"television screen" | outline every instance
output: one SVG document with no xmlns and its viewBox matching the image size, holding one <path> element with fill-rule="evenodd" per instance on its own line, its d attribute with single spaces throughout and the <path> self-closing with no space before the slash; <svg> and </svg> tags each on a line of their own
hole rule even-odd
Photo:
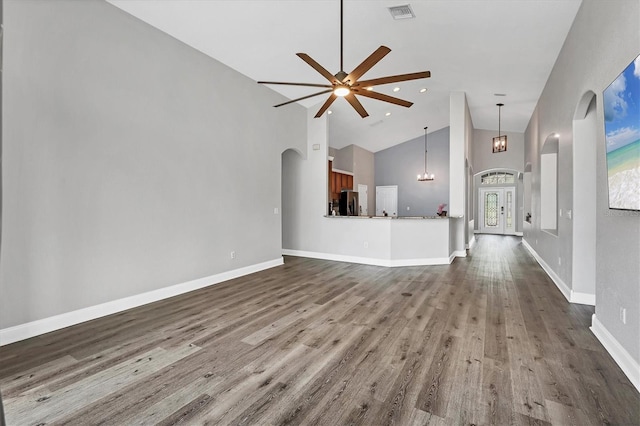
<svg viewBox="0 0 640 426">
<path fill-rule="evenodd" d="M 640 210 L 640 55 L 638 55 L 614 81 L 605 89 L 603 98 L 605 123 L 606 157 L 608 175 L 609 209 Z"/>
</svg>

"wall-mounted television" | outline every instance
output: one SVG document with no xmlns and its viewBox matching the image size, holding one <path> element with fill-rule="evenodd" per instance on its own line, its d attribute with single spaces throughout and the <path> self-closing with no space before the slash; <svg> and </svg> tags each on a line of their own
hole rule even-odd
<svg viewBox="0 0 640 426">
<path fill-rule="evenodd" d="M 640 55 L 638 55 L 603 92 L 606 150 L 606 159 L 608 175 L 608 196 L 610 209 L 633 210 L 640 210 Z"/>
</svg>

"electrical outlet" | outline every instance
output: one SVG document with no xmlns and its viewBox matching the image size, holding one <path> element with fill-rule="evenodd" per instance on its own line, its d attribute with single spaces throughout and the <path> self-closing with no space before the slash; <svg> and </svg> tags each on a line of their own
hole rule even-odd
<svg viewBox="0 0 640 426">
<path fill-rule="evenodd" d="M 273 211 L 273 212 L 276 216 L 279 212 L 279 208 L 277 207 L 275 207 Z"/>
<path fill-rule="evenodd" d="M 368 241 L 364 241 L 363 245 L 365 249 L 369 247 L 369 245 Z"/>
<path fill-rule="evenodd" d="M 568 219 L 572 219 L 572 209 L 571 211 L 570 209 L 566 211 L 566 215 Z"/>
<path fill-rule="evenodd" d="M 563 210 L 561 209 L 559 209 L 559 217 L 563 217 Z"/>
<path fill-rule="evenodd" d="M 558 265 L 560 266 L 562 264 L 562 260 L 561 257 L 558 257 Z"/>
<path fill-rule="evenodd" d="M 235 251 L 231 251 L 230 254 L 231 259 L 235 259 L 236 257 L 236 253 Z"/>
<path fill-rule="evenodd" d="M 620 319 L 623 324 L 626 324 L 626 308 L 620 307 Z"/>
<path fill-rule="evenodd" d="M 410 210 L 410 206 L 408 206 L 406 208 L 408 212 Z"/>
</svg>

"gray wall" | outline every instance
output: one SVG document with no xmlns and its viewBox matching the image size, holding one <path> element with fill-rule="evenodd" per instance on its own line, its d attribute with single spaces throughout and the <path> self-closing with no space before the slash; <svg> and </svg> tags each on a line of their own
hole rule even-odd
<svg viewBox="0 0 640 426">
<path fill-rule="evenodd" d="M 571 283 L 572 233 L 581 231 L 573 228 L 572 221 L 565 217 L 558 219 L 558 236 L 540 230 L 540 151 L 547 136 L 556 132 L 560 134 L 559 143 L 558 209 L 572 209 L 573 166 L 572 162 L 573 136 L 572 121 L 578 104 L 585 93 L 592 91 L 597 95 L 596 108 L 599 124 L 597 138 L 597 156 L 595 168 L 589 171 L 597 175 L 597 185 L 594 191 L 597 200 L 596 235 L 596 317 L 633 358 L 636 363 L 640 362 L 640 243 L 640 213 L 608 210 L 602 98 L 603 91 L 640 51 L 640 3 L 636 0 L 584 0 L 550 76 L 525 133 L 525 163 L 532 163 L 532 226 L 525 234 L 526 240 L 566 283 Z M 623 324 L 619 317 L 619 307 L 627 308 L 627 323 Z M 562 258 L 562 266 L 558 265 L 558 258 Z"/>
<path fill-rule="evenodd" d="M 497 131 L 489 130 L 475 129 L 473 132 L 473 167 L 474 173 L 479 173 L 490 169 L 499 168 L 504 168 L 516 170 L 522 172 L 524 169 L 524 134 L 516 132 L 500 132 L 506 134 L 508 138 L 507 152 L 495 153 L 492 152 L 491 141 L 493 137 L 497 136 Z"/>
<path fill-rule="evenodd" d="M 281 218 L 273 212 L 281 203 L 281 151 L 293 146 L 306 155 L 306 109 L 295 105 L 280 109 L 270 107 L 284 98 L 101 0 L 11 1 L 5 1 L 4 87 L 2 252 L 0 262 L 0 329 L 281 257 Z M 230 250 L 236 251 L 237 259 L 230 259 Z"/>
<path fill-rule="evenodd" d="M 398 185 L 398 216 L 434 216 L 437 211 L 438 205 L 442 203 L 449 203 L 449 127 L 428 134 L 428 147 L 427 168 L 429 173 L 435 174 L 435 180 L 428 182 L 418 182 L 416 178 L 418 173 L 422 173 L 424 168 L 424 135 L 409 141 L 375 153 L 375 186 Z"/>
<path fill-rule="evenodd" d="M 338 150 L 334 150 L 334 155 L 333 168 L 338 169 L 344 171 L 353 172 L 353 144 Z"/>
<path fill-rule="evenodd" d="M 367 191 L 368 198 L 367 203 L 367 207 L 369 215 L 375 215 L 375 154 L 369 151 L 356 145 L 352 145 L 353 149 L 353 161 L 354 183 L 354 190 L 358 191 L 358 184 L 362 184 L 367 185 Z"/>
</svg>

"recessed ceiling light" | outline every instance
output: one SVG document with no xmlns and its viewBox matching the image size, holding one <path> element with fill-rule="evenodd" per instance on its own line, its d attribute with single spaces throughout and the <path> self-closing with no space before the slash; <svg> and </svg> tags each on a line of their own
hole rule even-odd
<svg viewBox="0 0 640 426">
<path fill-rule="evenodd" d="M 384 115 L 386 116 L 390 116 L 391 114 L 391 112 L 388 112 Z"/>
<path fill-rule="evenodd" d="M 400 87 L 394 87 L 393 90 L 393 92 L 397 92 L 400 91 Z"/>
<path fill-rule="evenodd" d="M 331 110 L 327 110 L 329 111 L 327 112 L 329 115 L 333 113 L 332 112 Z"/>
<path fill-rule="evenodd" d="M 421 93 L 423 93 L 427 91 L 427 88 L 422 88 L 418 91 Z"/>
<path fill-rule="evenodd" d="M 371 91 L 373 90 L 373 87 L 367 87 L 366 90 Z"/>
</svg>

